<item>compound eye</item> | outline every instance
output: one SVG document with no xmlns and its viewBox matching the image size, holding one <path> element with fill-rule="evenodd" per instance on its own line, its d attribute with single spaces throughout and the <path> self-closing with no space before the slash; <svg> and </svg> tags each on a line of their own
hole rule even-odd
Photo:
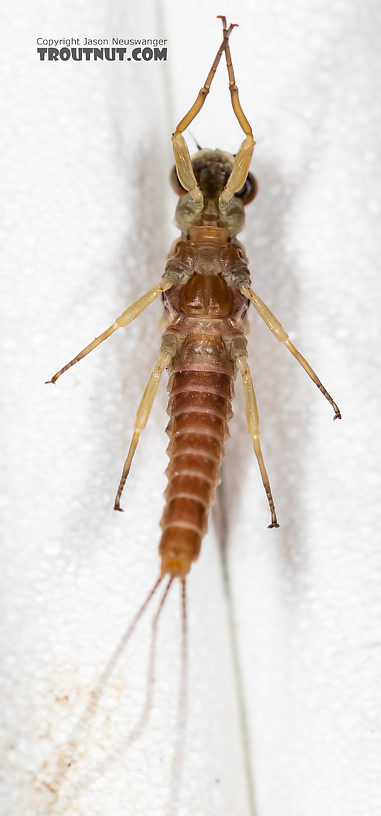
<svg viewBox="0 0 381 816">
<path fill-rule="evenodd" d="M 240 198 L 245 206 L 252 201 L 255 197 L 257 193 L 258 189 L 258 185 L 256 180 L 254 176 L 249 172 L 244 185 L 235 195 Z"/>
<path fill-rule="evenodd" d="M 187 191 L 181 184 L 178 177 L 175 164 L 172 168 L 169 178 L 172 188 L 177 195 L 184 195 Z"/>
</svg>

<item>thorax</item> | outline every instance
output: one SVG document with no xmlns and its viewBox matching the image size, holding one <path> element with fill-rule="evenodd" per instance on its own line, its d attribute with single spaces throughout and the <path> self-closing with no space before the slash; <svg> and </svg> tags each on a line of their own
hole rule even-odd
<svg viewBox="0 0 381 816">
<path fill-rule="evenodd" d="M 164 305 L 171 318 L 186 316 L 189 318 L 204 321 L 223 320 L 229 318 L 236 320 L 242 318 L 247 308 L 247 302 L 234 285 L 232 279 L 232 272 L 242 268 L 248 268 L 243 248 L 238 242 L 228 242 L 226 230 L 210 226 L 191 227 L 189 240 L 179 239 L 173 246 L 165 269 L 175 269 L 183 273 L 182 282 L 164 294 Z"/>
</svg>

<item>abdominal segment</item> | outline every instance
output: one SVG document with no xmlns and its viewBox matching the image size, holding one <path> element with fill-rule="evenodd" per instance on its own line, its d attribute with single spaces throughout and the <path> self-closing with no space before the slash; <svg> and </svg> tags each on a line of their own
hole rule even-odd
<svg viewBox="0 0 381 816">
<path fill-rule="evenodd" d="M 168 386 L 170 396 L 167 410 L 170 418 L 167 430 L 170 440 L 167 450 L 170 461 L 166 471 L 168 483 L 165 493 L 166 504 L 161 522 L 162 534 L 159 549 L 162 559 L 162 573 L 168 572 L 172 575 L 185 576 L 199 555 L 202 538 L 207 529 L 209 512 L 215 489 L 220 480 L 220 468 L 224 456 L 225 440 L 229 434 L 228 423 L 232 415 L 231 401 L 234 393 L 234 371 L 221 337 L 215 338 L 215 355 L 211 354 L 214 338 L 207 338 L 207 356 L 200 351 L 200 338 L 188 338 L 173 367 Z"/>
</svg>

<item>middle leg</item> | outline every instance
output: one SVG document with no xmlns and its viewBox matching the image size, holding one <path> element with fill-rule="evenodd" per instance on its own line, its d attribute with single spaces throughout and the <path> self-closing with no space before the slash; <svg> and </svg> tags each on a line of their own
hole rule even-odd
<svg viewBox="0 0 381 816">
<path fill-rule="evenodd" d="M 341 419 L 341 412 L 337 405 L 307 361 L 296 348 L 290 340 L 288 335 L 280 322 L 256 293 L 248 286 L 246 282 L 242 282 L 238 287 L 241 293 L 250 300 L 258 313 L 279 341 L 284 343 L 284 344 L 298 361 L 321 392 L 334 409 L 334 415 L 333 419 Z"/>
</svg>

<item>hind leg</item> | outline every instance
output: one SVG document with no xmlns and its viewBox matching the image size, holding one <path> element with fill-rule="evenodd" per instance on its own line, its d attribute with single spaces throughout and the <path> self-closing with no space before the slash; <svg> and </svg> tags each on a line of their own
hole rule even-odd
<svg viewBox="0 0 381 816">
<path fill-rule="evenodd" d="M 137 411 L 133 434 L 127 457 L 125 461 L 121 478 L 115 499 L 114 509 L 121 511 L 120 500 L 130 469 L 133 457 L 139 441 L 140 433 L 146 426 L 150 413 L 158 388 L 162 373 L 169 364 L 173 355 L 170 351 L 162 350 L 158 361 L 152 371 L 149 378 Z"/>
<path fill-rule="evenodd" d="M 242 356 L 235 359 L 235 363 L 240 371 L 243 383 L 247 423 L 249 432 L 252 438 L 255 453 L 258 463 L 271 514 L 271 521 L 270 528 L 279 527 L 277 520 L 274 502 L 269 479 L 264 462 L 259 439 L 259 416 L 253 383 L 247 357 Z"/>
</svg>

